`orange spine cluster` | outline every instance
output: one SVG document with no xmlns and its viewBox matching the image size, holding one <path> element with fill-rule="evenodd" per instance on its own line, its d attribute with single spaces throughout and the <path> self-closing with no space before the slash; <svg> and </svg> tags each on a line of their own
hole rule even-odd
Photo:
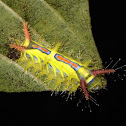
<svg viewBox="0 0 126 126">
<path fill-rule="evenodd" d="M 22 51 L 26 50 L 26 47 L 24 46 L 22 46 L 14 44 L 10 44 L 10 47 L 17 49 L 18 51 Z"/>
</svg>

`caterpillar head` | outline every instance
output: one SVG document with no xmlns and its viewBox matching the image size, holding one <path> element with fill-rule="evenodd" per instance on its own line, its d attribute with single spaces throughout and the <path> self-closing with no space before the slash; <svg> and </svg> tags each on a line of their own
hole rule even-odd
<svg viewBox="0 0 126 126">
<path fill-rule="evenodd" d="M 101 69 L 99 70 L 91 70 L 86 78 L 82 77 L 81 76 L 80 83 L 81 87 L 87 101 L 88 99 L 89 101 L 89 96 L 87 90 L 88 88 L 88 91 L 93 92 L 103 88 L 106 86 L 105 80 L 98 77 L 98 75 L 106 74 L 113 73 L 116 71 L 113 69 Z"/>
<path fill-rule="evenodd" d="M 104 88 L 106 86 L 105 79 L 101 78 L 103 77 L 100 78 L 97 76 L 105 74 L 113 73 L 116 71 L 113 69 L 101 69 L 99 70 L 92 70 L 90 71 L 92 75 L 93 76 L 94 76 L 93 80 L 89 81 L 91 82 L 89 85 L 91 84 L 92 88 L 92 91 L 94 91 Z M 101 81 L 101 83 L 98 82 Z"/>
</svg>

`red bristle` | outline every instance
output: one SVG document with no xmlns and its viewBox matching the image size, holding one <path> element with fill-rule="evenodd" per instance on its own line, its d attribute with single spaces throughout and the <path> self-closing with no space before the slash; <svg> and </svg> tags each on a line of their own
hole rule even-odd
<svg viewBox="0 0 126 126">
<path fill-rule="evenodd" d="M 10 47 L 14 48 L 20 51 L 22 51 L 26 50 L 26 47 L 24 46 L 22 46 L 14 44 L 10 44 Z"/>
<path fill-rule="evenodd" d="M 27 25 L 25 21 L 23 21 L 23 26 L 25 37 L 26 39 L 31 40 L 31 37 L 28 31 Z"/>
<path fill-rule="evenodd" d="M 89 100 L 89 96 L 86 86 L 86 82 L 84 78 L 81 78 L 80 80 L 80 84 L 82 89 L 85 96 L 85 99 L 88 100 Z"/>
<path fill-rule="evenodd" d="M 91 70 L 91 72 L 94 76 L 104 74 L 110 73 L 114 73 L 116 71 L 113 69 L 102 69 L 100 70 Z"/>
</svg>

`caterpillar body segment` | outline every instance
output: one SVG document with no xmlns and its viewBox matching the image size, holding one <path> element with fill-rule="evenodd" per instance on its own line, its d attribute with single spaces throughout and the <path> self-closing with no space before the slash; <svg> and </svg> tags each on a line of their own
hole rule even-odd
<svg viewBox="0 0 126 126">
<path fill-rule="evenodd" d="M 15 44 L 11 44 L 10 46 L 20 51 L 21 51 L 21 56 L 19 60 L 17 61 L 25 62 L 27 63 L 25 69 L 26 70 L 32 67 L 34 68 L 34 69 L 33 73 L 37 73 L 37 75 L 36 75 L 38 78 L 44 75 L 48 75 L 48 79 L 46 81 L 48 82 L 52 80 L 56 80 L 54 84 L 50 87 L 51 90 L 55 90 L 57 91 L 59 87 L 63 85 L 64 89 L 64 91 L 69 91 L 69 95 L 70 94 L 76 90 L 77 90 L 80 86 L 85 96 L 86 100 L 90 100 L 89 99 L 88 91 L 92 91 L 101 89 L 104 85 L 101 84 L 103 83 L 99 83 L 97 82 L 102 80 L 96 75 L 98 75 L 108 73 L 112 73 L 116 71 L 112 69 L 102 70 L 90 70 L 88 66 L 89 65 L 91 61 L 90 60 L 83 64 L 66 56 L 57 52 L 59 47 L 60 47 L 60 43 L 59 43 L 52 49 L 46 47 L 40 44 L 33 40 L 31 40 L 26 23 L 23 21 L 24 32 L 25 36 L 25 41 L 23 45 L 24 46 L 20 46 Z"/>
</svg>

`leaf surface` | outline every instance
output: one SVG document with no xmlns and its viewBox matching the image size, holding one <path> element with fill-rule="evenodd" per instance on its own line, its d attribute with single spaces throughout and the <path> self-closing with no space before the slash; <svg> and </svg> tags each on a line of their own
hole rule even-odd
<svg viewBox="0 0 126 126">
<path fill-rule="evenodd" d="M 65 55 L 83 63 L 87 61 L 87 60 L 91 60 L 94 64 L 94 68 L 102 68 L 102 63 L 92 36 L 90 20 L 88 0 L 69 0 L 71 1 L 65 0 L 26 0 L 2 0 L 0 3 L 0 53 L 3 55 L 0 55 L 0 75 L 1 73 L 0 80 L 0 91 L 13 92 L 31 91 L 35 91 L 50 90 L 39 78 L 38 80 L 41 84 L 35 83 L 29 82 L 32 84 L 26 83 L 28 82 L 27 77 L 22 77 L 23 75 L 21 68 L 15 66 L 20 66 L 16 62 L 12 62 L 8 59 L 4 57 L 8 54 L 9 43 L 14 43 L 16 39 L 22 42 L 24 41 L 24 36 L 22 24 L 22 20 L 28 21 L 28 26 L 31 36 L 33 40 L 37 41 L 47 47 L 51 47 L 51 48 L 55 46 L 57 42 L 61 42 L 61 46 L 59 52 Z M 31 85 L 36 86 L 38 85 L 41 89 L 33 88 L 33 90 Z M 10 77 L 4 76 L 4 70 L 7 75 L 8 73 Z M 22 86 L 20 87 L 19 79 L 22 82 L 27 82 L 21 84 Z M 16 71 L 18 72 L 17 77 L 14 77 Z M 36 77 L 32 75 L 31 80 Z M 39 41 L 41 37 L 42 37 L 42 41 Z M 14 79 L 15 81 L 10 81 Z M 12 83 L 10 87 L 10 82 Z M 31 76 L 28 77 L 30 79 Z"/>
</svg>

